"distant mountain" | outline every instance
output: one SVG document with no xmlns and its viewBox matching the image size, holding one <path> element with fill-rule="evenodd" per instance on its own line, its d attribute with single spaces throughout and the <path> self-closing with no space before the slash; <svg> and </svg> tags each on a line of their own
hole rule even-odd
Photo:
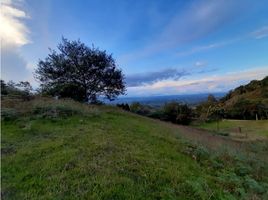
<svg viewBox="0 0 268 200">
<path fill-rule="evenodd" d="M 117 104 L 126 103 L 130 104 L 134 102 L 138 102 L 142 104 L 149 105 L 155 107 L 159 107 L 168 102 L 174 101 L 179 102 L 186 103 L 190 105 L 195 105 L 206 100 L 209 94 L 207 93 L 203 93 L 201 94 L 197 94 L 177 95 L 158 96 L 142 97 L 122 97 L 115 100 L 111 102 L 106 101 L 105 103 L 110 104 Z M 226 93 L 214 93 L 213 95 L 218 99 L 222 98 Z"/>
</svg>

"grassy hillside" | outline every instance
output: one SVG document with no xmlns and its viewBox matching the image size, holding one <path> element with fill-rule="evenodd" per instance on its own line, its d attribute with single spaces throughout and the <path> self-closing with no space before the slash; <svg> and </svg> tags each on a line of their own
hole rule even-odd
<svg viewBox="0 0 268 200">
<path fill-rule="evenodd" d="M 224 145 L 211 149 L 209 144 L 205 142 L 199 143 L 196 139 L 187 140 L 187 136 L 191 131 L 178 126 L 150 119 L 119 110 L 113 107 L 101 106 L 89 106 L 69 101 L 55 101 L 48 99 L 41 99 L 28 102 L 15 102 L 10 100 L 2 102 L 2 136 L 1 147 L 2 199 L 184 199 L 264 199 L 268 197 L 267 141 L 243 144 L 238 144 L 232 148 L 226 149 Z M 226 141 L 218 139 L 215 135 L 215 141 Z"/>
<path fill-rule="evenodd" d="M 258 139 L 264 136 L 268 137 L 268 120 L 257 120 L 259 121 L 251 120 L 223 120 L 219 122 L 219 132 L 224 133 L 228 133 L 238 137 L 244 138 L 245 137 Z M 208 122 L 200 124 L 197 127 L 208 130 L 213 131 L 217 131 L 217 122 L 215 121 L 213 122 Z M 239 133 L 239 126 L 241 129 L 241 133 Z"/>
<path fill-rule="evenodd" d="M 266 103 L 268 96 L 268 76 L 261 80 L 254 80 L 249 83 L 245 85 L 242 85 L 229 92 L 222 100 L 225 102 L 226 106 L 231 106 L 236 103 L 239 99 L 245 99 L 260 102 L 265 101 Z"/>
<path fill-rule="evenodd" d="M 255 119 L 257 115 L 258 119 L 268 119 L 268 76 L 261 80 L 254 80 L 246 85 L 242 85 L 229 92 L 226 96 L 222 98 L 220 104 L 222 108 L 224 108 L 227 118 L 240 119 Z"/>
</svg>

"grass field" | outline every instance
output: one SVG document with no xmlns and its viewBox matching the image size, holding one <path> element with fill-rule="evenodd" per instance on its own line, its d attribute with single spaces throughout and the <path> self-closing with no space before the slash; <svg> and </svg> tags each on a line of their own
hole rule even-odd
<svg viewBox="0 0 268 200">
<path fill-rule="evenodd" d="M 91 107 L 71 102 L 56 102 L 50 101 L 46 102 L 15 105 L 9 104 L 2 118 L 1 164 L 2 186 L 1 195 L 2 199 L 155 199 L 268 199 L 268 177 L 267 160 L 263 159 L 268 153 L 267 143 L 251 143 L 250 149 L 240 154 L 232 154 L 232 149 L 228 151 L 220 148 L 216 151 L 194 141 L 187 141 L 181 137 L 181 129 L 169 124 L 164 125 L 156 121 L 106 106 Z"/>
<path fill-rule="evenodd" d="M 261 137 L 257 137 L 259 136 L 263 136 L 268 137 L 268 120 L 257 120 L 259 121 L 251 120 L 223 120 L 219 122 L 219 132 L 225 133 L 229 133 L 234 136 L 237 136 L 253 138 L 257 139 Z M 217 122 L 211 122 L 207 123 L 203 123 L 197 126 L 198 127 L 207 130 L 213 131 L 217 131 Z M 241 129 L 241 133 L 239 133 L 239 126 Z"/>
</svg>

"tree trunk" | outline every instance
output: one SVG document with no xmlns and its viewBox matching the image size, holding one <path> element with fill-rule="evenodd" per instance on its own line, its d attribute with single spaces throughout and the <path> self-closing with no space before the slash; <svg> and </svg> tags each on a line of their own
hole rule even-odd
<svg viewBox="0 0 268 200">
<path fill-rule="evenodd" d="M 87 89 L 88 88 L 84 87 L 84 99 L 85 103 L 88 103 L 89 101 Z"/>
</svg>

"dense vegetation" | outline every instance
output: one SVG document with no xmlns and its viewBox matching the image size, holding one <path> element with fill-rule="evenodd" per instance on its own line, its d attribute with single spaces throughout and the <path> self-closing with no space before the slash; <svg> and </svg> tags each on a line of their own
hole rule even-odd
<svg viewBox="0 0 268 200">
<path fill-rule="evenodd" d="M 186 104 L 179 103 L 174 101 L 170 102 L 168 102 L 164 104 L 165 105 L 160 108 L 155 108 L 151 106 L 147 105 L 144 105 L 138 102 L 133 102 L 130 106 L 127 104 L 117 104 L 117 107 L 119 107 L 123 109 L 123 110 L 130 111 L 134 113 L 153 118 L 171 122 L 176 124 L 180 124 L 187 125 L 191 122 L 192 114 L 192 109 Z"/>
<path fill-rule="evenodd" d="M 29 82 L 25 81 L 22 81 L 18 83 L 16 83 L 12 81 L 10 81 L 7 83 L 6 84 L 4 80 L 1 80 L 1 99 L 6 98 L 4 97 L 11 98 L 17 98 L 25 100 L 30 100 L 30 99 L 32 95 L 32 91 L 33 91 L 32 87 Z"/>
<path fill-rule="evenodd" d="M 133 112 L 141 115 L 158 119 L 165 121 L 169 121 L 173 123 L 178 124 L 188 125 L 193 122 L 193 123 L 200 122 L 210 122 L 217 121 L 218 124 L 222 119 L 230 119 L 253 120 L 263 120 L 268 119 L 268 76 L 262 80 L 258 81 L 252 81 L 248 84 L 244 86 L 240 86 L 227 94 L 221 99 L 217 99 L 212 95 L 208 95 L 207 100 L 196 105 L 189 105 L 182 103 L 174 101 L 170 102 L 166 102 L 162 107 L 155 107 L 148 105 L 144 105 L 138 102 L 135 102 L 130 105 L 126 104 L 117 104 L 117 106 L 125 110 Z"/>
<path fill-rule="evenodd" d="M 242 119 L 268 119 L 268 76 L 259 81 L 255 80 L 251 81 L 249 84 L 240 86 L 231 91 L 223 98 L 222 98 L 220 102 L 225 110 L 225 118 Z"/>
<path fill-rule="evenodd" d="M 185 133 L 176 126 L 166 123 L 160 123 L 151 119 L 125 112 L 114 107 L 86 105 L 69 100 L 54 100 L 50 98 L 36 98 L 30 101 L 9 99 L 2 99 L 2 148 L 2 186 L 1 195 L 2 199 L 268 199 L 267 141 L 236 144 L 214 137 L 215 142 L 204 139 L 201 143 L 196 139 L 186 140 L 183 135 L 191 135 L 192 132 Z M 218 142 L 219 146 L 210 146 Z"/>
</svg>

